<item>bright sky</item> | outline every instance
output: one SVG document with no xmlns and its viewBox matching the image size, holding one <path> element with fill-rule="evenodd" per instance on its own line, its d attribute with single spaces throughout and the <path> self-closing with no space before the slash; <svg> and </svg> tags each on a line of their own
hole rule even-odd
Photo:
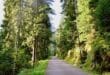
<svg viewBox="0 0 110 75">
<path fill-rule="evenodd" d="M 62 2 L 61 4 L 60 0 L 54 0 L 54 2 L 52 2 L 52 5 L 50 5 L 53 10 L 55 11 L 55 15 L 51 14 L 49 14 L 51 23 L 53 25 L 51 27 L 52 31 L 56 31 L 58 29 L 60 22 L 62 18 L 62 13 L 61 15 L 62 9 Z"/>
<path fill-rule="evenodd" d="M 2 21 L 4 17 L 3 18 L 4 13 L 3 8 L 4 10 L 4 5 L 3 7 L 4 1 L 2 0 L 0 0 L 0 26 L 2 23 Z"/>
</svg>

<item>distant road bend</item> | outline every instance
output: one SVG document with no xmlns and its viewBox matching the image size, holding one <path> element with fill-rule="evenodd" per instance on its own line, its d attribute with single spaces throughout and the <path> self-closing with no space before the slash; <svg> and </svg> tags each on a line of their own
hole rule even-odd
<svg viewBox="0 0 110 75">
<path fill-rule="evenodd" d="M 70 65 L 66 63 L 62 60 L 59 59 L 55 57 L 51 57 L 53 58 L 49 61 L 48 67 L 46 73 L 46 75 L 89 75 L 87 74 L 80 69 L 77 68 Z"/>
</svg>

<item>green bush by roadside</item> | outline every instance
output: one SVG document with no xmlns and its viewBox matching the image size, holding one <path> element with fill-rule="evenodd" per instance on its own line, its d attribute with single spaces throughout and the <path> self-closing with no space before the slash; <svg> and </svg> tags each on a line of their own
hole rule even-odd
<svg viewBox="0 0 110 75">
<path fill-rule="evenodd" d="M 42 61 L 38 61 L 40 62 L 33 67 L 35 68 L 28 69 L 24 69 L 17 75 L 45 75 L 46 69 L 48 64 L 48 60 L 40 60 Z"/>
</svg>

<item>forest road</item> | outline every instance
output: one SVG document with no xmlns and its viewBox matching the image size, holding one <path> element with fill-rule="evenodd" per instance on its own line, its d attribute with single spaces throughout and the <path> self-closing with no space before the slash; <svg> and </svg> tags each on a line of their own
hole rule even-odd
<svg viewBox="0 0 110 75">
<path fill-rule="evenodd" d="M 46 73 L 46 75 L 89 75 L 87 74 L 80 69 L 73 66 L 64 62 L 64 61 L 59 59 L 55 57 L 52 57 L 52 58 L 49 62 Z"/>
</svg>

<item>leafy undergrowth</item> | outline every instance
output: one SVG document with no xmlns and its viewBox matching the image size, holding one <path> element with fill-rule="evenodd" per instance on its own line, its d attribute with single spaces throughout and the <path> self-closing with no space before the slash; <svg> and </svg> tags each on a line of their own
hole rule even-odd
<svg viewBox="0 0 110 75">
<path fill-rule="evenodd" d="M 82 69 L 82 70 L 90 75 L 110 75 L 110 72 L 105 72 L 102 74 L 101 74 L 98 72 L 94 70 L 90 70 L 90 67 L 87 67 L 86 65 L 86 67 L 82 65 L 83 66 L 81 67 L 80 67 L 81 65 L 77 65 L 79 64 L 75 65 L 77 64 L 73 63 L 73 61 L 70 61 L 73 59 L 69 58 L 67 59 L 66 57 L 65 61 L 70 64 L 76 66 Z"/>
<path fill-rule="evenodd" d="M 102 75 L 110 75 L 110 72 L 107 72 Z"/>
<path fill-rule="evenodd" d="M 84 67 L 82 68 L 81 69 L 88 73 L 90 74 L 88 75 L 110 75 L 110 72 L 104 72 L 101 74 L 98 72 L 94 70 L 91 70 L 87 67 Z"/>
<path fill-rule="evenodd" d="M 34 66 L 36 67 L 29 69 L 24 69 L 17 75 L 45 75 L 46 69 L 48 64 L 48 60 L 43 60 L 39 61 L 39 64 L 37 65 Z"/>
<path fill-rule="evenodd" d="M 110 72 L 106 72 L 102 74 L 92 71 L 93 72 L 90 72 L 89 71 L 90 75 L 110 75 Z"/>
</svg>

